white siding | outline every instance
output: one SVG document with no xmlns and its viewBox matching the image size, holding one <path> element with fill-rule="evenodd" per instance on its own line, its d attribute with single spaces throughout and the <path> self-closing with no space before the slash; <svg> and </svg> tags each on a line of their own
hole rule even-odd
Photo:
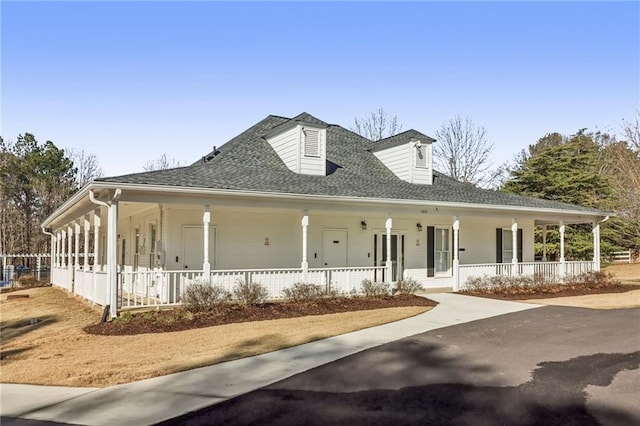
<svg viewBox="0 0 640 426">
<path fill-rule="evenodd" d="M 319 145 L 319 156 L 309 156 L 305 155 L 304 145 L 305 143 L 304 132 L 301 128 L 301 138 L 300 142 L 301 146 L 300 153 L 300 169 L 298 173 L 312 175 L 326 175 L 326 130 L 322 129 L 314 129 L 308 126 L 302 126 L 305 128 L 314 131 L 318 131 Z"/>
<path fill-rule="evenodd" d="M 377 158 L 399 178 L 408 182 L 418 184 L 432 184 L 432 147 L 431 143 L 423 143 L 422 148 L 425 154 L 427 167 L 417 167 L 417 150 L 413 143 L 408 143 L 381 151 L 374 152 Z"/>
<path fill-rule="evenodd" d="M 268 138 L 267 140 L 288 168 L 296 173 L 314 175 L 326 175 L 326 130 L 305 125 L 304 127 L 299 125 Z M 304 128 L 318 132 L 319 144 L 319 156 L 309 156 L 305 155 L 305 147 Z"/>
<path fill-rule="evenodd" d="M 462 217 L 460 220 L 460 247 L 466 250 L 460 252 L 460 264 L 496 263 L 496 229 L 499 228 L 511 229 L 511 218 L 507 217 L 501 219 Z M 524 220 L 518 222 L 518 227 L 523 230 L 523 262 L 534 262 L 534 224 L 533 220 Z M 504 263 L 510 263 L 510 258 Z"/>
<path fill-rule="evenodd" d="M 411 144 L 406 144 L 390 148 L 382 151 L 374 152 L 374 155 L 381 161 L 399 178 L 406 181 L 410 181 L 410 174 L 412 166 L 410 152 Z"/>
<path fill-rule="evenodd" d="M 267 139 L 269 143 L 273 148 L 288 168 L 294 172 L 298 172 L 298 162 L 299 154 L 298 145 L 300 129 L 296 126 L 284 132 Z"/>
</svg>

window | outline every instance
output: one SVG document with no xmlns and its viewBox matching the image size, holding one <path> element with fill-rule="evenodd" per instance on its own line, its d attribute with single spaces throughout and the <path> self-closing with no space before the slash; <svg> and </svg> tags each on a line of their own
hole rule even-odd
<svg viewBox="0 0 640 426">
<path fill-rule="evenodd" d="M 508 263 L 512 261 L 513 257 L 513 237 L 512 239 L 513 234 L 511 230 L 504 229 L 502 232 L 502 258 L 504 262 Z"/>
<path fill-rule="evenodd" d="M 426 148 L 428 148 L 424 145 L 420 145 L 416 146 L 416 156 L 415 167 L 418 168 L 427 168 L 427 152 Z"/>
<path fill-rule="evenodd" d="M 514 255 L 513 249 L 513 234 L 511 229 L 496 228 L 496 263 L 511 263 Z M 517 257 L 519 262 L 522 262 L 523 256 L 523 229 L 519 227 L 517 234 Z"/>
<path fill-rule="evenodd" d="M 320 155 L 320 132 L 317 130 L 303 129 L 304 147 L 304 156 L 319 157 Z"/>
</svg>

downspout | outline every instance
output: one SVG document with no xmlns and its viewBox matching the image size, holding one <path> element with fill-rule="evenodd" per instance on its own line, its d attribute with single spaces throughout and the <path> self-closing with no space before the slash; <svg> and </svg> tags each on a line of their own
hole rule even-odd
<svg viewBox="0 0 640 426">
<path fill-rule="evenodd" d="M 91 202 L 99 206 L 106 207 L 108 212 L 108 223 L 107 228 L 108 232 L 107 245 L 107 295 L 105 304 L 110 306 L 111 319 L 117 317 L 117 271 L 116 267 L 117 223 L 117 202 L 120 197 L 122 192 L 120 188 L 116 188 L 113 196 L 108 202 L 104 202 L 95 198 L 94 192 L 91 188 L 89 192 L 89 198 Z"/>
<path fill-rule="evenodd" d="M 49 275 L 49 279 L 50 283 L 53 283 L 53 277 L 54 255 L 54 251 L 55 238 L 54 234 L 48 231 L 47 231 L 45 227 L 41 227 L 42 232 L 46 235 L 50 236 L 51 238 L 50 251 L 50 260 Z"/>
</svg>

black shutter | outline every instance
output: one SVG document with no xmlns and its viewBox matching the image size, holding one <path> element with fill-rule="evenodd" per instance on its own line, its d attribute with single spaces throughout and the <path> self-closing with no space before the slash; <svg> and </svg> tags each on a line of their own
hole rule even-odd
<svg viewBox="0 0 640 426">
<path fill-rule="evenodd" d="M 427 277 L 435 277 L 435 267 L 434 269 L 435 261 L 435 228 L 431 226 L 427 226 Z"/>
<path fill-rule="evenodd" d="M 517 253 L 518 261 L 521 262 L 523 261 L 523 229 L 518 228 L 517 233 Z"/>
<path fill-rule="evenodd" d="M 502 228 L 497 228 L 496 231 L 496 263 L 503 263 L 502 250 Z"/>
</svg>

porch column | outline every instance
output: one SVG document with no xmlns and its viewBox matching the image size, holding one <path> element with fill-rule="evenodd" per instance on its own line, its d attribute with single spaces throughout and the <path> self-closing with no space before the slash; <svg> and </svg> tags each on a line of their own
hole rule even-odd
<svg viewBox="0 0 640 426">
<path fill-rule="evenodd" d="M 117 266 L 117 232 L 118 210 L 118 203 L 117 198 L 114 198 L 109 205 L 107 232 L 107 302 L 110 306 L 111 319 L 117 317 L 117 287 L 118 283 Z"/>
<path fill-rule="evenodd" d="M 74 262 L 74 269 L 79 271 L 80 267 L 79 257 L 80 235 L 80 225 L 77 221 L 74 224 L 74 234 L 75 240 L 74 253 L 75 257 Z"/>
<path fill-rule="evenodd" d="M 53 265 L 57 268 L 61 267 L 60 266 L 60 255 L 61 237 L 60 232 L 56 232 L 55 243 L 55 256 Z"/>
<path fill-rule="evenodd" d="M 600 226 L 598 222 L 595 222 L 591 225 L 593 226 L 592 230 L 593 236 L 593 260 L 595 272 L 600 270 Z"/>
<path fill-rule="evenodd" d="M 455 215 L 453 223 L 453 290 L 458 292 L 459 288 L 459 240 L 459 217 Z"/>
<path fill-rule="evenodd" d="M 93 297 L 92 299 L 95 304 L 97 301 L 97 278 L 99 253 L 100 229 L 101 222 L 100 211 L 99 209 L 95 209 L 94 214 L 94 234 L 93 263 Z"/>
<path fill-rule="evenodd" d="M 89 270 L 89 265 L 88 258 L 90 225 L 90 219 L 89 215 L 84 215 L 84 250 L 83 269 L 84 273 Z"/>
<path fill-rule="evenodd" d="M 514 267 L 514 269 L 517 268 L 518 260 L 518 240 L 517 236 L 518 232 L 518 223 L 516 218 L 513 218 L 512 221 L 511 232 L 512 230 L 512 248 L 513 246 L 512 255 L 512 263 Z M 514 272 L 515 274 L 515 269 Z"/>
<path fill-rule="evenodd" d="M 72 243 L 73 239 L 73 228 L 69 225 L 68 224 L 67 231 L 68 244 L 67 251 L 67 269 L 72 269 L 73 265 L 73 254 L 72 249 L 73 251 Z"/>
<path fill-rule="evenodd" d="M 542 260 L 543 262 L 547 262 L 546 242 L 547 234 L 547 225 L 543 225 L 542 228 L 542 249 L 543 251 L 542 256 Z"/>
<path fill-rule="evenodd" d="M 66 266 L 66 259 L 65 261 L 66 253 L 66 242 L 67 240 L 66 231 L 62 230 L 61 233 L 61 248 L 60 257 L 61 255 L 60 264 L 60 268 L 62 268 Z"/>
<path fill-rule="evenodd" d="M 385 222 L 386 232 L 386 260 L 387 278 L 387 282 L 392 282 L 392 277 L 391 242 L 392 217 L 389 214 Z"/>
<path fill-rule="evenodd" d="M 302 278 L 303 282 L 307 282 L 308 274 L 308 225 L 309 221 L 308 214 L 308 210 L 304 210 L 302 219 L 301 223 L 302 227 L 302 260 L 301 264 L 302 272 Z"/>
<path fill-rule="evenodd" d="M 563 221 L 559 222 L 560 245 L 560 278 L 563 279 L 565 275 L 566 272 L 565 267 L 565 251 L 564 242 L 565 226 Z"/>
<path fill-rule="evenodd" d="M 210 205 L 204 205 L 203 222 L 203 254 L 204 252 L 203 261 L 203 272 L 208 282 L 210 278 L 211 265 L 209 259 L 209 235 L 210 213 Z"/>
</svg>

